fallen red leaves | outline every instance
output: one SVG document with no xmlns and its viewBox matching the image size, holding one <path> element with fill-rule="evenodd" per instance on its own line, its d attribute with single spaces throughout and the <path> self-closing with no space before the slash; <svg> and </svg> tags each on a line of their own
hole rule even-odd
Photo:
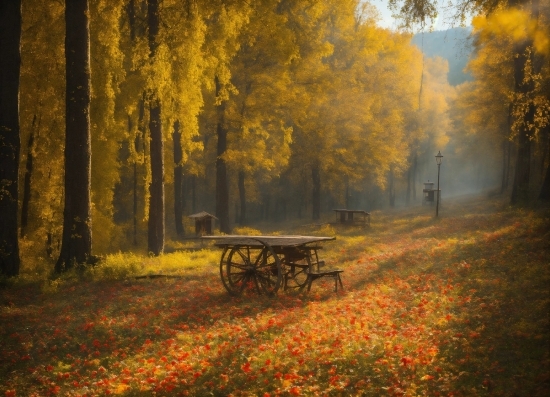
<svg viewBox="0 0 550 397">
<path fill-rule="evenodd" d="M 550 339 L 541 313 L 547 309 L 548 293 L 541 286 L 548 277 L 549 253 L 538 248 L 545 232 L 537 236 L 537 216 L 517 218 L 496 215 L 485 218 L 485 230 L 473 228 L 465 217 L 437 225 L 439 240 L 433 236 L 433 227 L 393 236 L 374 244 L 366 237 L 326 254 L 337 259 L 342 250 L 350 260 L 340 264 L 344 267 L 345 291 L 335 294 L 330 283 L 317 282 L 309 295 L 281 292 L 273 299 L 255 295 L 232 299 L 225 293 L 214 267 L 183 280 L 158 280 L 88 282 L 58 293 L 40 294 L 28 301 L 25 287 L 2 290 L 2 301 L 11 302 L 0 310 L 0 364 L 1 392 L 6 396 L 60 395 L 85 396 L 147 392 L 163 395 L 325 395 L 496 395 L 513 390 L 527 390 L 531 396 L 542 396 L 549 358 L 536 350 Z M 517 242 L 528 233 L 535 254 L 516 262 Z M 503 247 L 499 241 L 508 239 Z"/>
</svg>

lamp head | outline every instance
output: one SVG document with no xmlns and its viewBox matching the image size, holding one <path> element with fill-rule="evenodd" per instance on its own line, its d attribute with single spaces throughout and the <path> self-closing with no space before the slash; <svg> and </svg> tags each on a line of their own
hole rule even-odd
<svg viewBox="0 0 550 397">
<path fill-rule="evenodd" d="M 442 162 L 443 154 L 442 156 L 440 151 L 438 151 L 438 154 L 434 157 L 436 157 L 436 161 L 437 165 L 440 165 Z"/>
</svg>

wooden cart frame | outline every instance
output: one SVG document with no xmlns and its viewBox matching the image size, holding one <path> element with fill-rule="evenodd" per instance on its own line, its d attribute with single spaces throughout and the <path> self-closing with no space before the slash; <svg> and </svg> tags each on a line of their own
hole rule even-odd
<svg viewBox="0 0 550 397">
<path fill-rule="evenodd" d="M 224 286 L 229 293 L 236 296 L 241 295 L 243 291 L 252 289 L 261 294 L 272 296 L 282 287 L 283 289 L 294 288 L 303 289 L 307 284 L 309 290 L 314 279 L 324 276 L 330 276 L 335 277 L 335 289 L 342 285 L 340 277 L 341 270 L 322 271 L 318 268 L 323 262 L 318 259 L 318 251 L 321 247 L 319 242 L 334 240 L 336 237 L 296 236 L 257 236 L 225 235 L 223 236 L 204 236 L 203 239 L 216 239 L 215 245 L 223 249 L 219 266 L 221 279 Z"/>
</svg>

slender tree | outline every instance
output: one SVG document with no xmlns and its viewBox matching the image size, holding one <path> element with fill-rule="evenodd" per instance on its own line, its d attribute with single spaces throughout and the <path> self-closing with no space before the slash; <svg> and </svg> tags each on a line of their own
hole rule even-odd
<svg viewBox="0 0 550 397">
<path fill-rule="evenodd" d="M 548 164 L 545 171 L 545 176 L 539 195 L 539 200 L 546 201 L 550 201 L 550 160 L 549 158 Z M 547 136 L 548 134 L 547 143 L 548 141 L 547 153 L 548 157 L 550 157 L 550 127 L 549 129 L 547 125 L 546 132 Z"/>
<path fill-rule="evenodd" d="M 142 142 L 145 141 L 145 131 L 144 124 L 146 91 L 144 91 L 139 99 L 137 109 L 137 120 L 134 120 L 131 115 L 128 115 L 129 132 L 130 136 L 136 124 L 138 130 L 134 133 L 133 144 L 135 153 L 132 162 L 133 167 L 132 208 L 133 245 L 138 246 L 138 207 L 139 185 L 140 172 L 144 162 L 143 156 L 144 152 Z M 138 23 L 139 19 L 136 2 L 135 0 L 130 0 L 126 6 L 126 13 L 128 18 L 128 22 L 130 45 L 132 49 L 137 47 L 137 42 L 140 37 L 144 35 L 145 30 L 143 24 Z M 128 64 L 126 74 L 128 81 L 130 77 L 139 73 L 136 71 L 131 71 L 132 67 Z M 133 90 L 123 89 L 122 91 L 129 91 L 135 94 Z M 141 84 L 128 84 L 133 87 Z M 133 95 L 131 101 L 135 100 Z"/>
<path fill-rule="evenodd" d="M 238 221 L 240 225 L 245 225 L 247 217 L 246 216 L 246 206 L 245 173 L 243 170 L 239 170 L 238 175 L 239 204 L 240 211 Z"/>
<path fill-rule="evenodd" d="M 217 136 L 217 147 L 216 170 L 216 215 L 220 221 L 220 231 L 224 233 L 230 233 L 229 218 L 229 196 L 227 176 L 227 167 L 225 158 L 223 157 L 227 149 L 227 129 L 224 123 L 224 114 L 225 106 L 222 101 L 218 108 L 216 132 Z M 216 76 L 216 96 L 219 97 L 220 85 L 218 78 Z"/>
<path fill-rule="evenodd" d="M 182 159 L 183 161 L 183 153 L 181 143 L 181 135 L 179 121 L 174 121 L 174 131 L 172 135 L 174 146 L 173 154 L 174 152 L 174 210 L 176 231 L 179 237 L 184 235 L 183 217 L 184 207 L 183 183 L 184 179 Z"/>
<path fill-rule="evenodd" d="M 165 229 L 164 166 L 164 145 L 162 133 L 161 110 L 161 103 L 157 92 L 153 91 L 150 95 L 149 100 L 149 120 L 150 142 L 151 170 L 151 182 L 149 188 L 149 208 L 148 231 L 148 251 L 156 255 L 161 255 L 164 249 Z M 159 13 L 159 0 L 148 0 L 147 5 L 148 13 L 147 17 L 148 23 L 148 37 L 150 56 L 153 63 L 159 46 L 158 37 L 160 24 Z"/>
<path fill-rule="evenodd" d="M 20 183 L 19 196 L 21 212 L 20 236 L 33 243 L 21 252 L 22 257 L 27 256 L 31 262 L 44 254 L 45 248 L 47 256 L 55 260 L 58 258 L 63 226 L 64 182 L 65 100 L 65 55 L 64 51 L 65 29 L 65 2 L 44 2 L 36 0 L 22 2 L 21 68 L 20 75 L 20 128 L 22 145 L 20 167 Z M 23 151 L 23 144 L 27 147 Z"/>
<path fill-rule="evenodd" d="M 528 108 L 518 126 L 518 137 L 517 141 L 518 147 L 511 200 L 511 204 L 520 204 L 524 203 L 529 199 L 529 195 L 531 152 L 531 142 L 533 135 L 531 131 L 531 127 L 534 123 L 535 111 L 535 107 L 532 102 L 528 104 Z M 533 83 L 532 79 L 526 78 L 526 64 L 532 61 L 532 56 L 529 48 L 531 44 L 528 40 L 514 43 L 514 92 L 522 99 L 528 96 L 533 89 Z M 525 105 L 519 101 L 516 106 L 521 107 Z"/>
<path fill-rule="evenodd" d="M 312 220 L 320 220 L 321 204 L 321 180 L 320 169 L 319 164 L 315 163 L 311 165 L 312 186 Z"/>
<path fill-rule="evenodd" d="M 19 107 L 19 82 L 21 59 L 20 43 L 21 39 L 21 0 L 2 0 L 0 4 L 0 46 L 2 54 L 0 58 L 0 215 L 2 219 L 0 223 L 0 273 L 9 276 L 14 276 L 19 274 L 20 263 L 18 237 L 18 172 L 20 145 Z"/>
</svg>

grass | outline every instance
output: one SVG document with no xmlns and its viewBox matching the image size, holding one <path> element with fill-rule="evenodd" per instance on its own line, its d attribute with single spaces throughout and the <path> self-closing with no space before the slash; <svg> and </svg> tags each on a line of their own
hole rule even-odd
<svg viewBox="0 0 550 397">
<path fill-rule="evenodd" d="M 99 267 L 76 270 L 59 278 L 26 275 L 3 283 L 0 293 L 0 393 L 9 396 L 90 396 L 116 394 L 127 396 L 171 395 L 260 396 L 288 395 L 355 396 L 547 396 L 550 391 L 549 307 L 550 299 L 550 215 L 547 209 L 512 209 L 500 200 L 472 199 L 445 203 L 437 220 L 428 207 L 374 213 L 370 229 L 344 229 L 333 225 L 317 230 L 302 226 L 277 232 L 297 234 L 336 234 L 336 241 L 325 244 L 321 258 L 344 269 L 344 290 L 334 294 L 332 281 L 316 281 L 309 294 L 293 291 L 279 292 L 275 299 L 252 294 L 236 298 L 230 297 L 220 283 L 218 265 L 220 251 L 209 247 L 195 252 L 176 252 L 156 258 L 122 253 L 106 257 Z M 155 273 L 170 277 L 134 278 Z"/>
</svg>

